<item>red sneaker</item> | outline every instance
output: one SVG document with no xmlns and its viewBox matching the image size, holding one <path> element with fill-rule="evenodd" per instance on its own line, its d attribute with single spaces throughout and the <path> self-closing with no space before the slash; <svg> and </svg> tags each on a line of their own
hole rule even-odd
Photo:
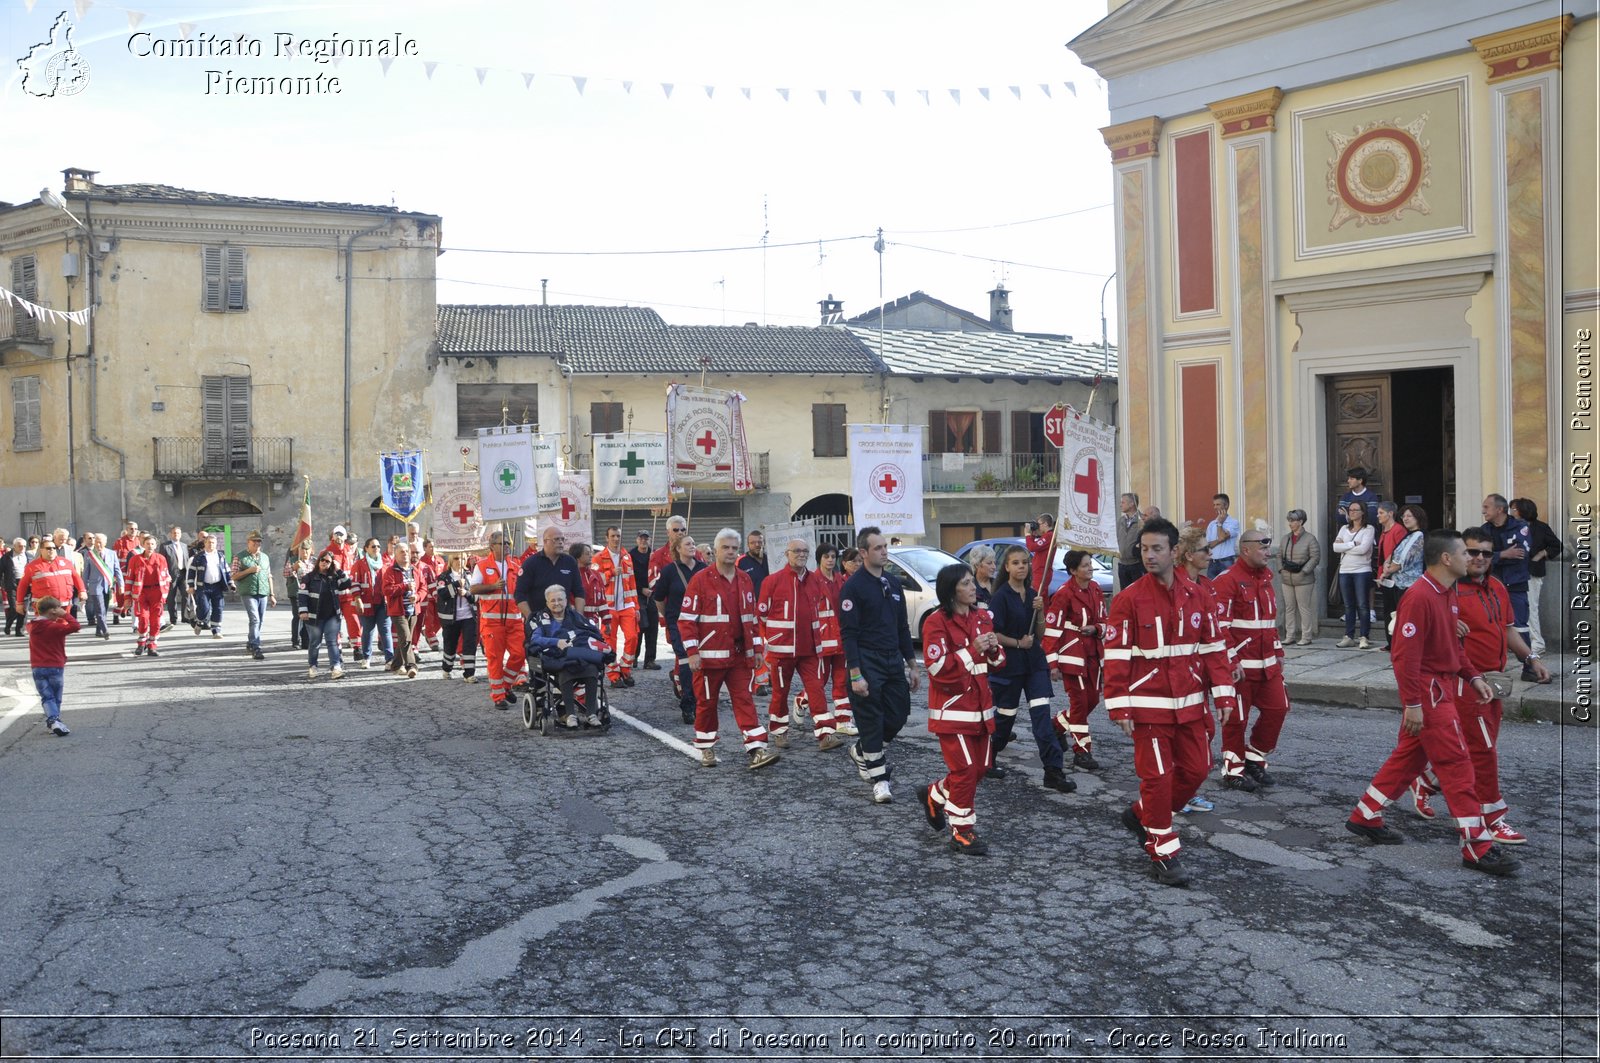
<svg viewBox="0 0 1600 1063">
<path fill-rule="evenodd" d="M 1497 844 L 1511 845 L 1525 844 L 1528 840 L 1526 836 L 1512 827 L 1503 818 L 1488 826 Z"/>
<path fill-rule="evenodd" d="M 1438 814 L 1429 804 L 1430 795 L 1414 782 L 1410 788 L 1415 814 L 1426 820 L 1434 820 Z"/>
</svg>

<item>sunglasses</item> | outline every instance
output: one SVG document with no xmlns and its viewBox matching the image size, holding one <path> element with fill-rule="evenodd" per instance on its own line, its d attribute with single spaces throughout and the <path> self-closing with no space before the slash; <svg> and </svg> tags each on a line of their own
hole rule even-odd
<svg viewBox="0 0 1600 1063">
<path fill-rule="evenodd" d="M 1258 544 L 1264 546 L 1270 546 L 1272 542 L 1272 538 L 1260 538 L 1262 539 L 1245 540 L 1241 540 L 1241 545 L 1251 545 Z"/>
<path fill-rule="evenodd" d="M 1493 551 L 1485 549 L 1475 549 L 1468 548 L 1466 552 L 1470 557 L 1485 558 L 1493 557 Z"/>
</svg>

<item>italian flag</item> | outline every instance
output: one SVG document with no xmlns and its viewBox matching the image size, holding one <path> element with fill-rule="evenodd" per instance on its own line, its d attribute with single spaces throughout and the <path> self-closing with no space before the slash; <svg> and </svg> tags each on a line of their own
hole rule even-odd
<svg viewBox="0 0 1600 1063">
<path fill-rule="evenodd" d="M 301 543 L 311 541 L 313 533 L 312 526 L 309 477 L 306 477 L 304 494 L 297 527 L 289 549 L 292 555 Z"/>
</svg>

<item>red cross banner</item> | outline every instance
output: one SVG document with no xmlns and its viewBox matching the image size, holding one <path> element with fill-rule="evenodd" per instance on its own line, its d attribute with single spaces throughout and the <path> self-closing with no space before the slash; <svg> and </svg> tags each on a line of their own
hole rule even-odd
<svg viewBox="0 0 1600 1063">
<path fill-rule="evenodd" d="M 696 485 L 730 486 L 736 491 L 751 491 L 754 487 L 742 412 L 743 396 L 739 393 L 675 383 L 669 385 L 667 400 L 668 468 L 672 489 Z"/>
<path fill-rule="evenodd" d="M 924 535 L 922 452 L 922 425 L 848 425 L 847 430 L 851 475 L 854 522 L 857 527 L 876 525 L 886 534 Z"/>
<path fill-rule="evenodd" d="M 1115 457 L 1115 429 L 1067 407 L 1063 421 L 1061 456 L 1061 477 L 1057 535 L 1058 542 L 1071 548 L 1103 553 L 1117 553 L 1116 518 L 1118 510 L 1114 479 Z"/>
<path fill-rule="evenodd" d="M 580 542 L 594 543 L 589 475 L 588 471 L 563 471 L 560 476 L 560 497 L 556 508 L 538 515 L 539 534 L 547 527 L 555 527 L 568 547 Z"/>
<path fill-rule="evenodd" d="M 479 476 L 473 473 L 451 472 L 443 474 L 435 474 L 431 482 L 433 503 L 432 536 L 439 553 L 480 551 L 487 548 L 487 529 L 479 509 Z"/>
<path fill-rule="evenodd" d="M 594 504 L 605 507 L 642 508 L 667 504 L 669 484 L 666 433 L 620 433 L 593 436 Z"/>
</svg>

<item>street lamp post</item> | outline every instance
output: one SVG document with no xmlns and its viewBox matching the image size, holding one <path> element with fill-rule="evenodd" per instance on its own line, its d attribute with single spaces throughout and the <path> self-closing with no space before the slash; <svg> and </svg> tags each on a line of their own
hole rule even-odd
<svg viewBox="0 0 1600 1063">
<path fill-rule="evenodd" d="M 1114 272 L 1106 281 L 1102 288 L 1100 301 L 1101 313 L 1103 372 L 1109 373 L 1109 354 L 1106 311 L 1105 306 L 1106 293 L 1112 280 L 1118 275 Z"/>
</svg>

